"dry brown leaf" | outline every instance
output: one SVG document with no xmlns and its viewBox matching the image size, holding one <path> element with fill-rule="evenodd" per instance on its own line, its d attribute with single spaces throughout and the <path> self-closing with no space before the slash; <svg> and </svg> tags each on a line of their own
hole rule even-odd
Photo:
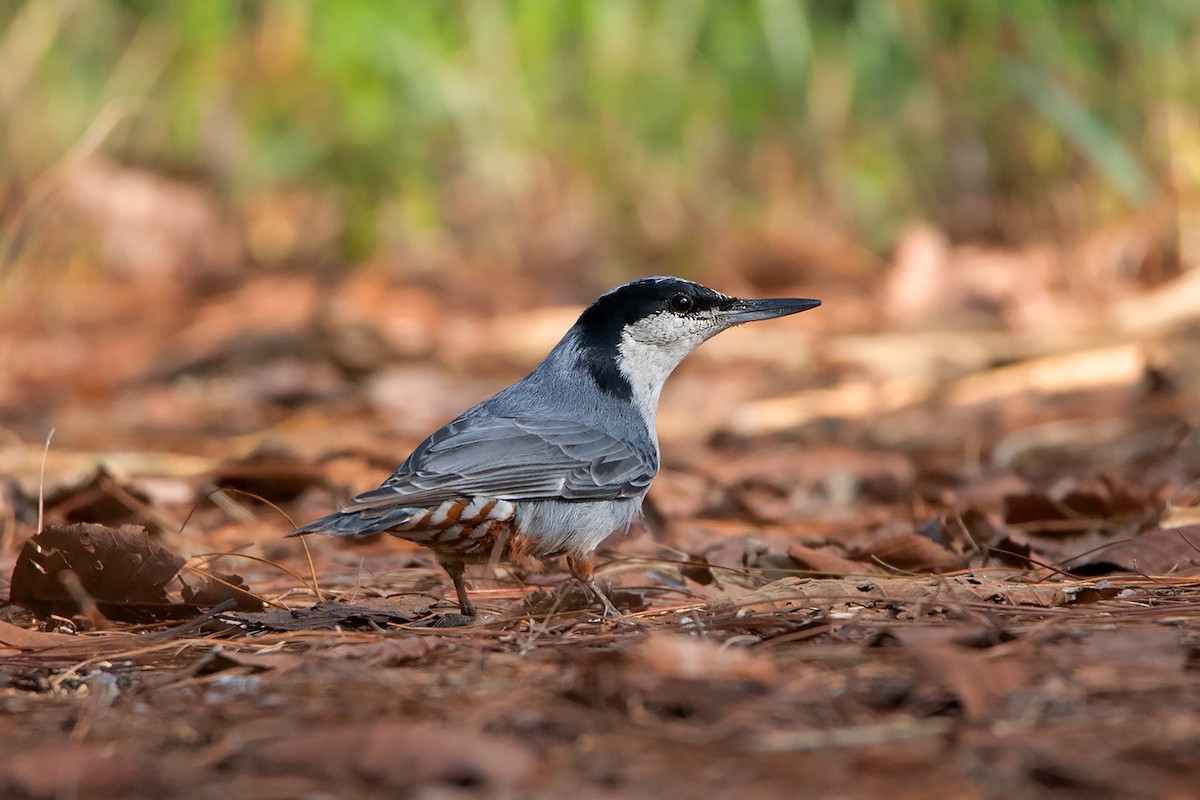
<svg viewBox="0 0 1200 800">
<path fill-rule="evenodd" d="M 1032 492 L 1008 495 L 1003 498 L 1005 524 L 1019 526 L 1030 533 L 1067 533 L 1086 530 L 1096 527 L 1097 521 L 1123 517 L 1135 519 L 1148 519 L 1157 513 L 1158 502 L 1148 492 L 1136 490 L 1107 478 L 1100 486 L 1073 486 L 1057 492 Z"/>
<path fill-rule="evenodd" d="M 275 504 L 291 502 L 309 488 L 326 485 L 326 477 L 320 465 L 287 455 L 262 452 L 240 459 L 227 461 L 216 468 L 210 480 L 218 487 L 234 489 Z"/>
<path fill-rule="evenodd" d="M 101 525 L 81 523 L 48 528 L 25 542 L 14 567 L 11 588 L 11 600 L 41 613 L 73 614 L 80 610 L 80 601 L 71 590 L 75 581 L 63 579 L 70 573 L 77 578 L 79 588 L 96 603 L 101 612 L 111 619 L 145 620 L 159 618 L 172 603 L 165 588 L 185 562 L 184 558 L 157 544 L 138 526 L 109 527 Z"/>
<path fill-rule="evenodd" d="M 113 274 L 134 279 L 192 279 L 232 275 L 245 260 L 245 253 L 236 225 L 223 218 L 220 203 L 207 187 L 165 177 L 152 171 L 130 168 L 101 157 L 73 161 L 64 173 L 61 196 L 68 214 L 86 224 L 65 226 L 72 230 L 90 228 L 100 242 L 99 254 Z"/>
<path fill-rule="evenodd" d="M 884 571 L 874 564 L 851 560 L 840 554 L 837 549 L 829 546 L 821 547 L 812 547 L 796 544 L 788 547 L 787 555 L 799 564 L 801 568 L 830 575 L 863 574 L 880 574 Z"/>
<path fill-rule="evenodd" d="M 26 629 L 0 620 L 0 644 L 19 650 L 30 651 L 38 651 L 80 641 L 77 637 L 58 633 Z"/>
<path fill-rule="evenodd" d="M 853 559 L 864 562 L 881 562 L 891 568 L 907 571 L 944 571 L 958 569 L 965 565 L 964 557 L 954 553 L 928 538 L 917 533 L 900 533 L 872 541 L 869 545 L 858 549 L 853 553 Z"/>
<path fill-rule="evenodd" d="M 304 666 L 307 662 L 301 654 L 282 652 L 256 653 L 223 648 L 205 654 L 198 665 L 192 667 L 194 674 L 204 675 L 212 674 L 226 670 L 236 668 L 255 673 L 271 671 L 275 674 L 282 674 Z"/>
<path fill-rule="evenodd" d="M 1097 575 L 1115 572 L 1136 572 L 1158 576 L 1179 574 L 1188 575 L 1200 570 L 1200 524 L 1185 527 L 1146 532 L 1102 549 L 1070 565 L 1071 571 L 1084 575 Z"/>
<path fill-rule="evenodd" d="M 61 487 L 46 497 L 45 510 L 47 519 L 58 523 L 97 523 L 115 526 L 127 523 L 151 521 L 156 515 L 148 495 L 138 489 L 119 479 L 106 467 L 100 466 L 83 482 Z"/>
<path fill-rule="evenodd" d="M 533 756 L 524 748 L 512 742 L 492 736 L 470 733 L 462 729 L 429 724 L 415 724 L 406 720 L 384 721 L 315 727 L 246 746 L 237 757 L 248 760 L 263 772 L 361 780 L 374 785 L 410 791 L 419 786 L 477 787 L 480 791 L 493 792 L 518 788 L 531 778 L 535 764 Z"/>
</svg>

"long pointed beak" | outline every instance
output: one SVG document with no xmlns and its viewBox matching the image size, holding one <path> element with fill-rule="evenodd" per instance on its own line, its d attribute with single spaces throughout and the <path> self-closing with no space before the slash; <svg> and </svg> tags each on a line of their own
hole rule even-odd
<svg viewBox="0 0 1200 800">
<path fill-rule="evenodd" d="M 725 308 L 720 311 L 719 315 L 726 324 L 730 326 L 791 315 L 811 309 L 821 305 L 821 301 L 813 299 L 783 298 L 769 298 L 767 299 L 735 299 Z"/>
</svg>

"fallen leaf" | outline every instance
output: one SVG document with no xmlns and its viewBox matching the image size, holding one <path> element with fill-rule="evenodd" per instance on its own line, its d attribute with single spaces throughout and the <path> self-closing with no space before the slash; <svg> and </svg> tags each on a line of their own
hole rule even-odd
<svg viewBox="0 0 1200 800">
<path fill-rule="evenodd" d="M 238 226 L 225 219 L 215 192 L 201 185 L 164 177 L 152 171 L 132 168 L 95 156 L 77 162 L 64 172 L 61 195 L 64 210 L 77 224 L 67 226 L 75 237 L 84 229 L 96 234 L 100 246 L 97 254 L 114 274 L 133 279 L 193 280 L 232 275 L 246 259 Z"/>
<path fill-rule="evenodd" d="M 852 560 L 838 553 L 835 548 L 829 546 L 817 548 L 797 544 L 788 547 L 787 555 L 798 563 L 800 567 L 814 572 L 832 575 L 861 574 L 878 574 L 884 571 L 875 564 Z"/>
<path fill-rule="evenodd" d="M 781 480 L 755 476 L 745 478 L 730 488 L 729 495 L 735 505 L 736 510 L 749 515 L 752 520 L 761 523 L 777 523 L 795 514 L 797 506 L 793 498 L 793 489 Z"/>
<path fill-rule="evenodd" d="M 686 564 L 680 567 L 680 574 L 685 578 L 703 586 L 714 584 L 716 579 L 708 559 L 705 555 L 693 553 L 686 556 Z"/>
<path fill-rule="evenodd" d="M 1003 499 L 1005 524 L 1018 527 L 1030 534 L 1045 535 L 1084 532 L 1097 528 L 1100 521 L 1119 520 L 1123 522 L 1148 521 L 1158 515 L 1159 501 L 1149 492 L 1128 486 L 1106 477 L 1099 486 L 1075 485 L 1068 484 L 1053 492 L 1030 492 L 1006 495 Z"/>
<path fill-rule="evenodd" d="M 212 476 L 212 483 L 219 487 L 233 489 L 272 503 L 287 503 L 295 499 L 308 489 L 325 485 L 325 475 L 319 464 L 302 460 L 285 453 L 258 452 L 244 458 L 225 462 L 218 466 Z"/>
<path fill-rule="evenodd" d="M 26 629 L 0 620 L 0 644 L 20 650 L 29 651 L 39 651 L 79 641 L 77 637 L 64 634 Z"/>
<path fill-rule="evenodd" d="M 151 508 L 149 497 L 139 490 L 120 481 L 102 466 L 83 482 L 77 485 L 60 487 L 45 498 L 45 511 L 48 519 L 64 523 L 96 523 L 112 525 L 146 521 L 147 513 Z"/>
<path fill-rule="evenodd" d="M 1200 524 L 1191 526 L 1146 532 L 1100 550 L 1085 558 L 1070 565 L 1071 571 L 1077 574 L 1090 576 L 1122 572 L 1137 572 L 1153 575 L 1191 574 L 1200 569 Z"/>
<path fill-rule="evenodd" d="M 855 561 L 881 563 L 892 568 L 907 571 L 945 571 L 958 569 L 965 565 L 964 557 L 954 553 L 926 537 L 915 533 L 899 533 L 875 540 L 853 552 L 852 557 Z"/>
<path fill-rule="evenodd" d="M 419 786 L 438 785 L 460 788 L 472 787 L 485 793 L 518 788 L 532 777 L 536 761 L 521 745 L 493 736 L 471 733 L 460 728 L 389 720 L 354 724 L 320 726 L 293 732 L 272 740 L 246 745 L 236 757 L 253 763 L 259 771 L 286 775 L 299 774 L 366 781 L 374 785 L 412 791 Z"/>
<path fill-rule="evenodd" d="M 80 610 L 80 604 L 69 589 L 72 582 L 64 580 L 68 572 L 76 576 L 79 585 L 108 619 L 139 621 L 159 618 L 173 605 L 165 589 L 186 560 L 153 541 L 140 526 L 109 527 L 95 524 L 80 523 L 46 528 L 24 544 L 14 567 L 10 595 L 12 601 L 26 606 L 40 614 L 49 613 L 71 615 Z"/>
</svg>

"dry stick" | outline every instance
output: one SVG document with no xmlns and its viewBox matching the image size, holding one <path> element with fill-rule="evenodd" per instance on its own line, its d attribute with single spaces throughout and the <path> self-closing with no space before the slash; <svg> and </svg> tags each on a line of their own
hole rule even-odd
<svg viewBox="0 0 1200 800">
<path fill-rule="evenodd" d="M 40 534 L 43 529 L 44 501 L 44 484 L 45 470 L 49 447 L 53 435 L 56 429 L 51 426 L 45 441 L 40 471 L 38 497 L 38 510 L 37 533 Z"/>
<path fill-rule="evenodd" d="M 1065 566 L 1069 563 L 1112 547 L 1132 541 L 1135 537 L 1128 537 L 1104 543 L 1088 550 L 1070 557 L 1063 559 L 1056 563 Z"/>
<path fill-rule="evenodd" d="M 294 529 L 296 525 L 289 515 L 281 508 L 267 499 L 253 493 L 230 487 L 216 487 L 197 500 L 182 523 L 179 532 L 180 536 L 191 518 L 198 509 L 200 503 L 217 495 L 226 495 L 230 493 L 244 495 L 259 501 L 280 514 Z M 304 583 L 304 578 L 295 572 L 271 561 L 250 555 L 235 553 L 226 554 L 202 554 L 202 556 L 210 556 L 218 557 L 222 555 L 236 556 L 253 560 L 268 564 L 277 568 Z M 302 544 L 305 550 L 312 579 L 312 590 L 319 601 L 325 599 L 320 589 L 310 551 L 306 543 L 301 539 Z M 277 604 L 265 600 L 272 606 Z"/>
<path fill-rule="evenodd" d="M 883 560 L 876 554 L 871 554 L 871 559 L 884 568 L 902 576 L 911 577 L 916 577 L 925 574 L 903 569 L 889 564 Z"/>
<path fill-rule="evenodd" d="M 1136 559 L 1131 559 L 1132 569 L 1135 573 L 1156 585 L 1166 588 L 1171 588 L 1170 585 L 1150 575 L 1138 568 Z"/>
<path fill-rule="evenodd" d="M 243 495 L 258 500 L 277 512 L 284 517 L 292 528 L 297 528 L 296 524 L 284 510 L 267 499 L 250 492 L 230 487 L 223 487 L 215 491 Z M 312 589 L 319 603 L 325 599 L 319 585 L 310 549 L 303 537 L 301 537 L 301 543 L 304 548 L 312 580 Z"/>
<path fill-rule="evenodd" d="M 318 602 L 322 602 L 325 599 L 319 586 L 316 573 L 315 568 L 310 549 L 305 538 L 300 536 L 300 540 L 305 552 L 313 584 L 313 590 L 316 595 Z"/>
<path fill-rule="evenodd" d="M 1187 537 L 1182 531 L 1178 531 L 1178 534 L 1183 540 L 1190 547 L 1197 552 L 1200 553 L 1200 548 Z"/>
<path fill-rule="evenodd" d="M 198 554 L 193 558 L 202 559 L 206 559 L 197 565 L 197 568 L 205 566 L 211 561 L 221 557 L 238 558 L 245 559 L 261 563 L 275 568 L 287 574 L 296 579 L 303 584 L 305 580 L 304 576 L 278 563 L 265 558 L 248 554 L 231 551 L 217 553 L 204 553 Z"/>
<path fill-rule="evenodd" d="M 961 513 L 957 513 L 954 518 L 964 536 L 976 553 L 983 553 L 983 551 L 980 547 L 974 540 L 968 528 L 963 520 Z"/>
<path fill-rule="evenodd" d="M 988 550 L 993 552 L 1011 556 L 1018 559 L 1022 559 L 1039 567 L 1073 580 L 1078 581 L 1083 579 L 1069 572 L 1023 554 L 997 547 L 993 545 L 988 545 Z M 1028 574 L 1029 570 L 1024 570 L 1024 574 Z M 1038 583 L 1042 580 L 1038 578 Z"/>
</svg>

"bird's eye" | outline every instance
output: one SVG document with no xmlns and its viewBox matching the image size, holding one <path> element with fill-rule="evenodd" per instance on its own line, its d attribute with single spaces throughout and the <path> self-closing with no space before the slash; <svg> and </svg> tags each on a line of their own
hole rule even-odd
<svg viewBox="0 0 1200 800">
<path fill-rule="evenodd" d="M 677 294 L 670 298 L 669 303 L 669 307 L 673 312 L 682 314 L 690 312 L 694 307 L 694 301 L 690 296 L 683 294 Z"/>
</svg>

